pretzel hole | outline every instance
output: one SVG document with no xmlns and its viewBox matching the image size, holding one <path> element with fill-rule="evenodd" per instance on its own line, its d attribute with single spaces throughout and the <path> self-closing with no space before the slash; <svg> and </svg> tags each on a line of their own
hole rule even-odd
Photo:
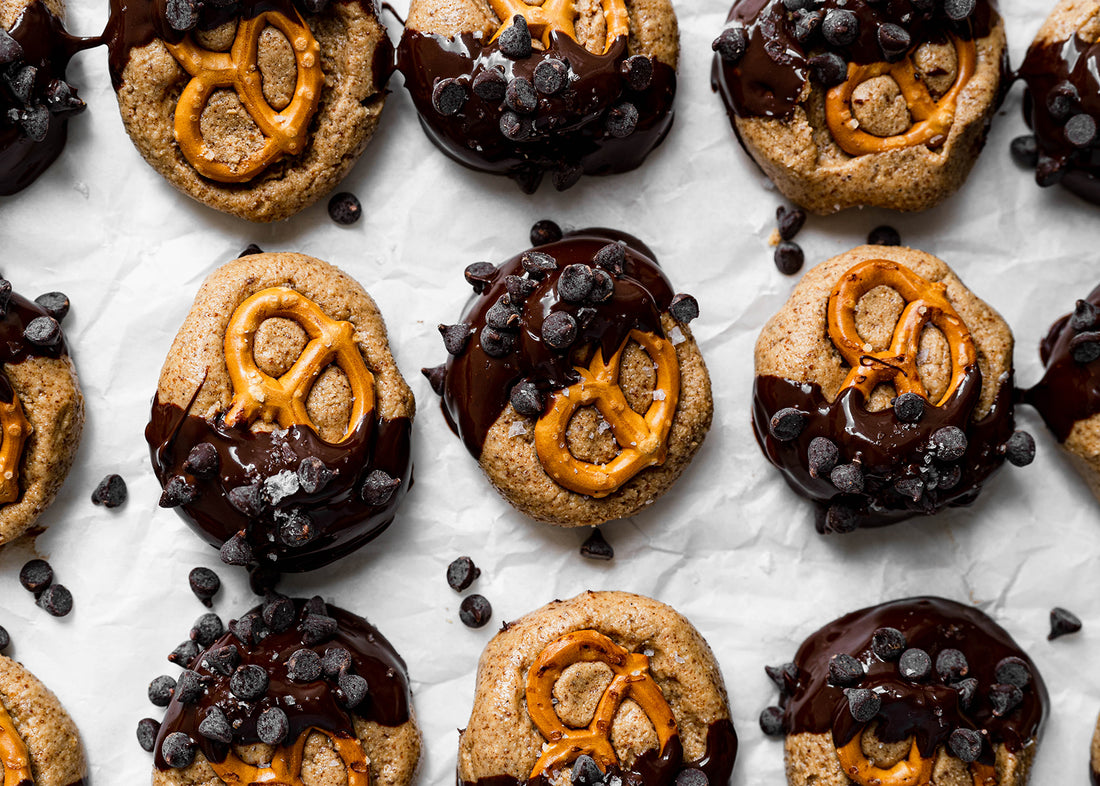
<svg viewBox="0 0 1100 786">
<path fill-rule="evenodd" d="M 945 39 L 944 40 L 927 42 L 919 46 L 913 54 L 912 58 L 917 75 L 926 86 L 934 99 L 938 100 L 951 89 L 958 75 L 958 54 L 953 43 Z"/>
<path fill-rule="evenodd" d="M 346 785 L 346 766 L 335 749 L 331 739 L 325 735 L 315 731 L 310 733 L 303 751 L 302 781 L 305 786 L 328 786 L 328 784 Z"/>
<path fill-rule="evenodd" d="M 855 320 L 857 332 L 861 340 L 866 342 L 865 351 L 881 352 L 889 348 L 893 339 L 895 328 L 907 303 L 898 292 L 889 286 L 882 285 L 874 288 L 862 296 L 855 306 Z"/>
<path fill-rule="evenodd" d="M 577 17 L 575 21 L 575 29 L 578 39 L 590 53 L 599 55 L 603 53 L 607 35 L 607 26 L 601 3 L 597 0 L 578 0 L 576 7 Z"/>
<path fill-rule="evenodd" d="M 265 140 L 262 133 L 233 89 L 218 89 L 211 96 L 201 115 L 200 128 L 207 158 L 233 167 L 237 166 L 263 147 Z"/>
<path fill-rule="evenodd" d="M 607 664 L 600 662 L 579 662 L 567 667 L 553 687 L 552 694 L 555 701 L 555 711 L 562 723 L 571 728 L 585 728 L 592 722 L 599 701 L 613 679 L 613 672 Z"/>
<path fill-rule="evenodd" d="M 637 758 L 647 751 L 659 748 L 660 742 L 652 723 L 642 708 L 631 699 L 626 699 L 619 708 L 612 725 L 611 742 L 621 763 L 628 768 L 632 766 Z"/>
<path fill-rule="evenodd" d="M 288 372 L 304 350 L 309 341 L 309 336 L 298 322 L 280 317 L 273 317 L 263 321 L 256 332 L 254 344 L 254 356 L 258 368 L 270 376 L 277 378 Z"/>
<path fill-rule="evenodd" d="M 886 137 L 904 134 L 913 124 L 906 100 L 897 82 L 890 75 L 882 75 L 867 80 L 858 85 L 853 92 L 851 104 L 853 115 L 858 122 L 862 130 L 875 136 Z"/>
<path fill-rule="evenodd" d="M 237 26 L 237 20 L 233 19 L 209 30 L 195 29 L 194 36 L 196 43 L 203 48 L 215 52 L 229 52 L 236 36 Z"/>
<path fill-rule="evenodd" d="M 883 769 L 890 769 L 909 756 L 913 742 L 912 738 L 907 739 L 896 742 L 884 742 L 877 737 L 877 724 L 873 724 L 862 732 L 861 741 L 861 750 L 864 756 L 876 767 Z"/>
<path fill-rule="evenodd" d="M 1100 11 L 1098 11 L 1083 23 L 1077 32 L 1077 38 L 1087 45 L 1091 45 L 1100 42 Z"/>
<path fill-rule="evenodd" d="M 292 46 L 283 33 L 269 24 L 260 34 L 258 46 L 258 66 L 262 81 L 262 91 L 265 99 L 274 110 L 280 111 L 286 108 L 293 99 L 297 81 L 297 67 Z"/>
</svg>

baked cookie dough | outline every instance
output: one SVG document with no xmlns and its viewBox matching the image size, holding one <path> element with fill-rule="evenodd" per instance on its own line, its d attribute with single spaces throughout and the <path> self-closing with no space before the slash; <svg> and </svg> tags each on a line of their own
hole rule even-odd
<svg viewBox="0 0 1100 786">
<path fill-rule="evenodd" d="M 985 480 L 1008 458 L 1019 465 L 1031 462 L 1034 441 L 1024 432 L 1014 432 L 1012 334 L 1001 316 L 967 289 L 945 262 L 923 252 L 903 247 L 861 246 L 816 266 L 805 275 L 784 307 L 766 325 L 756 343 L 753 425 L 760 446 L 794 491 L 816 503 L 818 532 L 847 532 L 974 502 Z"/>
<path fill-rule="evenodd" d="M 535 191 L 546 173 L 559 191 L 572 187 L 582 175 L 602 175 L 635 169 L 666 136 L 672 124 L 679 42 L 676 16 L 670 0 L 551 0 L 529 3 L 524 0 L 413 0 L 398 52 L 398 64 L 428 137 L 449 157 L 475 170 L 512 177 L 527 194 Z"/>
<path fill-rule="evenodd" d="M 712 422 L 712 397 L 705 363 L 686 323 L 699 313 L 694 297 L 676 294 L 647 247 L 635 238 L 603 228 L 568 233 L 563 239 L 531 249 L 498 266 L 478 262 L 465 270 L 475 293 L 458 324 L 440 327 L 449 356 L 445 365 L 424 371 L 442 399 L 444 415 L 497 490 L 518 510 L 538 520 L 562 526 L 595 525 L 634 514 L 669 489 L 694 456 Z"/>
<path fill-rule="evenodd" d="M 4 656 L 0 656 L 0 769 L 0 781 L 6 784 L 44 786 L 83 786 L 87 769 L 81 740 L 77 728 L 55 695 L 23 666 Z"/>
<path fill-rule="evenodd" d="M 1059 441 L 1096 496 L 1100 499 L 1100 285 L 1084 299 L 1078 302 L 1074 313 L 1065 315 L 1053 324 L 1040 346 L 1040 354 L 1045 370 L 1042 380 L 1026 392 L 1025 400 L 1037 409 L 1051 431 Z"/>
<path fill-rule="evenodd" d="M 414 716 L 405 663 L 385 638 L 363 618 L 313 597 L 310 601 L 277 597 L 229 624 L 229 631 L 185 663 L 156 738 L 152 786 L 211 786 L 215 784 L 300 783 L 357 786 L 406 786 L 412 782 L 419 759 L 421 740 Z"/>
<path fill-rule="evenodd" d="M 47 309 L 12 292 L 10 283 L 0 278 L 0 428 L 3 436 L 0 440 L 0 546 L 11 542 L 29 530 L 55 498 L 71 467 L 81 438 L 84 422 L 84 402 L 75 369 L 59 323 L 63 313 Z"/>
<path fill-rule="evenodd" d="M 1038 154 L 1036 181 L 1043 187 L 1059 184 L 1091 202 L 1100 204 L 1100 75 L 1100 0 L 1062 0 L 1041 28 L 1018 74 L 1027 85 L 1024 103 L 1025 118 L 1034 133 Z"/>
<path fill-rule="evenodd" d="M 105 36 L 109 47 L 110 68 L 125 129 L 146 161 L 180 191 L 209 206 L 260 223 L 288 218 L 324 196 L 344 177 L 362 153 L 377 127 L 385 98 L 385 86 L 392 68 L 393 50 L 372 0 L 237 0 L 211 3 L 194 0 L 112 0 L 112 16 Z"/>
<path fill-rule="evenodd" d="M 165 361 L 146 434 L 155 473 L 165 490 L 160 505 L 173 508 L 232 564 L 259 565 L 281 571 L 304 571 L 324 566 L 364 545 L 388 527 L 411 482 L 410 430 L 416 404 L 390 353 L 384 322 L 373 300 L 356 281 L 330 264 L 296 253 L 261 253 L 243 257 L 218 268 L 204 283 Z"/>
<path fill-rule="evenodd" d="M 1093 786 L 1100 786 L 1100 719 L 1098 719 L 1097 727 L 1092 740 L 1090 756 L 1090 780 Z"/>
<path fill-rule="evenodd" d="M 978 609 L 940 598 L 928 597 L 895 601 L 853 612 L 826 625 L 803 642 L 793 662 L 767 671 L 780 689 L 780 706 L 766 711 L 779 721 L 768 730 L 785 735 L 787 781 L 790 786 L 896 786 L 903 783 L 937 786 L 1026 786 L 1049 700 L 1039 671 L 1006 631 Z"/>
<path fill-rule="evenodd" d="M 740 143 L 787 199 L 821 215 L 864 204 L 912 212 L 928 209 L 954 193 L 963 184 L 984 144 L 990 121 L 1002 98 L 1007 62 L 1004 26 L 993 0 L 930 2 L 858 0 L 826 0 L 811 4 L 782 0 L 736 0 L 723 32 L 714 43 L 713 86 L 721 95 Z"/>
<path fill-rule="evenodd" d="M 555 601 L 505 626 L 487 646 L 480 658 L 472 714 L 459 740 L 458 786 L 493 783 L 497 786 L 584 783 L 626 783 L 648 786 L 707 783 L 717 786 L 728 783 L 738 747 L 722 676 L 709 646 L 692 624 L 670 607 L 648 598 L 621 592 L 587 592 L 567 601 Z"/>
</svg>

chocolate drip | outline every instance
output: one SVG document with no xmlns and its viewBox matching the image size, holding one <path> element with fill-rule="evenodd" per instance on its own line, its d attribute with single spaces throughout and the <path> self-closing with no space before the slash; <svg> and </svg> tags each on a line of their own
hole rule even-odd
<svg viewBox="0 0 1100 786">
<path fill-rule="evenodd" d="M 1070 342 L 1077 333 L 1069 325 L 1070 315 L 1066 315 L 1054 323 L 1040 347 L 1040 355 L 1045 368 L 1044 376 L 1039 383 L 1025 392 L 1024 401 L 1037 409 L 1049 428 L 1062 443 L 1068 438 L 1075 424 L 1100 412 L 1100 360 L 1084 363 L 1075 362 L 1070 352 Z M 1100 306 L 1100 285 L 1086 299 L 1095 306 Z"/>
<path fill-rule="evenodd" d="M 932 757 L 956 728 L 971 729 L 987 733 L 989 742 L 1004 744 L 1009 751 L 1017 754 L 1035 740 L 1046 717 L 1047 691 L 1038 670 L 1007 632 L 979 610 L 946 599 L 927 597 L 900 600 L 853 612 L 826 625 L 803 642 L 795 658 L 797 681 L 781 699 L 789 733 L 832 734 L 835 746 L 842 747 L 871 724 L 877 724 L 876 736 L 887 744 L 914 738 L 922 757 Z M 963 709 L 959 689 L 944 682 L 934 671 L 927 681 L 919 684 L 901 677 L 896 661 L 883 661 L 871 649 L 874 632 L 887 626 L 903 632 L 909 648 L 925 650 L 934 664 L 939 653 L 947 648 L 961 650 L 969 665 L 968 677 L 978 680 L 970 709 Z M 829 662 L 833 655 L 843 653 L 858 659 L 867 673 L 856 687 L 870 689 L 881 698 L 881 710 L 869 724 L 859 723 L 853 717 L 843 688 L 829 684 Z M 996 680 L 997 663 L 1010 656 L 1026 661 L 1032 676 L 1019 705 L 998 717 L 988 695 Z M 991 745 L 984 745 L 981 762 L 992 765 L 994 752 Z"/>
<path fill-rule="evenodd" d="M 716 54 L 712 70 L 712 86 L 721 96 L 731 117 L 788 118 L 800 102 L 804 86 L 811 73 L 810 58 L 828 51 L 842 56 L 846 62 L 864 64 L 881 62 L 886 58 L 878 41 L 878 31 L 882 24 L 898 24 L 910 34 L 914 49 L 923 43 L 944 41 L 949 32 L 964 40 L 980 39 L 988 35 L 999 20 L 995 0 L 978 0 L 975 9 L 967 19 L 957 23 L 947 17 L 942 3 L 929 3 L 926 10 L 917 9 L 911 0 L 825 0 L 813 7 L 826 12 L 839 8 L 855 13 L 859 21 L 859 34 L 849 46 L 834 46 L 827 43 L 821 33 L 820 23 L 813 34 L 803 42 L 795 35 L 797 12 L 788 11 L 783 0 L 737 0 L 730 11 L 726 27 L 743 27 L 749 40 L 744 55 L 736 64 L 725 62 Z"/>
<path fill-rule="evenodd" d="M 564 34 L 552 33 L 549 48 L 517 61 L 505 57 L 496 43 L 486 44 L 469 32 L 456 38 L 425 34 L 406 28 L 398 48 L 398 65 L 428 137 L 448 156 L 471 169 L 512 177 L 528 194 L 536 190 L 545 172 L 553 172 L 558 188 L 571 186 L 580 169 L 589 176 L 634 170 L 667 135 L 673 120 L 672 107 L 676 84 L 675 69 L 653 58 L 653 78 L 646 90 L 633 90 L 619 70 L 627 57 L 626 37 L 617 38 L 606 55 L 596 55 Z M 528 125 L 524 139 L 512 141 L 501 132 L 500 117 L 507 108 L 502 100 L 484 100 L 470 89 L 475 77 L 496 67 L 508 82 L 519 76 L 534 82 L 535 67 L 552 57 L 568 63 L 571 71 L 567 86 L 555 96 L 539 94 L 536 112 L 520 120 Z M 454 79 L 466 89 L 467 101 L 457 113 L 446 117 L 434 108 L 432 98 L 435 87 L 442 79 Z M 623 139 L 610 135 L 605 126 L 606 112 L 625 100 L 638 109 L 637 128 Z"/>
<path fill-rule="evenodd" d="M 314 570 L 352 552 L 382 533 L 392 522 L 396 510 L 412 482 L 410 443 L 411 422 L 407 418 L 369 420 L 359 424 L 350 437 L 337 445 L 323 441 L 309 426 L 294 426 L 282 432 L 254 432 L 247 428 L 225 426 L 220 415 L 213 421 L 190 415 L 176 405 L 157 401 L 153 403 L 151 420 L 145 431 L 154 470 L 163 487 L 174 477 L 183 476 L 197 488 L 197 499 L 176 509 L 188 524 L 216 548 L 243 530 L 259 563 L 290 572 Z M 301 489 L 253 517 L 232 505 L 227 494 L 233 489 L 251 486 L 282 472 L 296 473 L 303 458 L 318 457 L 336 476 L 314 494 Z M 296 511 L 306 514 L 313 524 L 315 537 L 305 546 L 291 547 L 279 539 L 279 518 Z M 200 479 L 183 468 L 191 449 L 201 443 L 211 444 L 217 452 L 220 467 L 214 477 Z M 361 495 L 364 479 L 377 469 L 401 481 L 399 486 L 382 505 L 370 505 Z"/>
<path fill-rule="evenodd" d="M 738 747 L 738 741 L 732 722 L 727 719 L 715 722 L 708 727 L 705 753 L 700 759 L 684 763 L 682 747 L 677 737 L 672 739 L 662 755 L 655 749 L 648 750 L 639 756 L 629 768 L 618 766 L 610 767 L 605 774 L 605 781 L 610 782 L 610 777 L 618 777 L 624 786 L 672 786 L 681 772 L 693 769 L 702 771 L 712 786 L 725 786 L 729 781 Z M 544 775 L 523 780 L 507 775 L 496 775 L 468 782 L 457 777 L 457 786 L 550 786 L 551 780 Z"/>
<path fill-rule="evenodd" d="M 765 375 L 756 378 L 754 388 L 753 424 L 758 443 L 795 492 L 818 503 L 817 530 L 824 533 L 827 509 L 835 503 L 851 510 L 859 527 L 874 527 L 891 523 L 919 514 L 930 514 L 950 506 L 968 505 L 977 498 L 983 482 L 1004 462 L 1004 446 L 1014 429 L 1011 379 L 1001 382 L 991 410 L 979 421 L 973 415 L 981 394 L 982 377 L 978 366 L 968 367 L 961 385 L 942 407 L 927 405 L 919 423 L 901 423 L 892 408 L 870 413 L 864 406 L 863 394 L 853 387 L 842 391 L 830 405 L 819 386 Z M 863 494 L 841 494 L 826 477 L 811 477 L 808 457 L 809 443 L 816 437 L 829 438 L 839 449 L 838 463 L 858 462 L 865 478 Z M 946 426 L 957 426 L 967 435 L 967 449 L 960 461 L 947 463 L 936 460 L 929 446 L 933 433 Z M 807 416 L 805 427 L 796 439 L 781 442 L 769 432 L 769 421 L 777 412 L 792 407 Z M 923 485 L 919 500 L 897 489 L 898 481 L 921 481 Z"/>
<path fill-rule="evenodd" d="M 489 430 L 508 405 L 511 388 L 522 380 L 534 383 L 541 391 L 558 390 L 577 382 L 572 349 L 599 345 L 606 359 L 612 356 L 634 328 L 664 336 L 660 316 L 668 310 L 674 292 L 648 248 L 635 238 L 607 229 L 587 229 L 568 234 L 562 240 L 536 249 L 557 259 L 557 269 L 545 275 L 525 301 L 513 349 L 502 357 L 489 356 L 481 346 L 481 332 L 486 328 L 486 313 L 507 290 L 507 276 L 523 276 L 522 253 L 499 266 L 486 281 L 482 292 L 471 299 L 460 321 L 470 327 L 470 339 L 461 355 L 448 357 L 442 395 L 443 412 L 453 431 L 462 438 L 469 452 L 478 459 Z M 596 253 L 608 243 L 624 242 L 625 260 L 623 274 L 614 278 L 614 294 L 602 303 L 583 305 L 563 301 L 558 295 L 557 282 L 562 270 L 570 264 L 592 264 Z M 542 339 L 542 324 L 550 314 L 563 311 L 577 318 L 578 334 L 569 351 L 552 350 Z"/>
<path fill-rule="evenodd" d="M 231 745 L 204 737 L 197 729 L 211 707 L 222 709 L 233 731 L 233 745 L 247 745 L 259 742 L 255 726 L 260 715 L 272 706 L 284 710 L 289 722 L 288 747 L 312 726 L 338 736 L 355 737 L 354 717 L 392 728 L 409 721 L 410 696 L 406 665 L 387 640 L 363 618 L 332 605 L 326 606 L 327 614 L 339 623 L 334 637 L 320 644 L 306 645 L 300 624 L 305 615 L 306 602 L 297 598 L 298 623 L 282 633 L 269 632 L 261 641 L 244 644 L 232 633 L 225 634 L 208 649 L 200 653 L 186 666 L 208 681 L 199 700 L 185 705 L 176 696 L 172 699 L 157 737 L 155 763 L 159 770 L 170 770 L 161 752 L 166 736 L 179 731 L 191 737 L 207 760 L 220 763 L 229 755 Z M 367 698 L 353 710 L 348 710 L 334 678 L 323 677 L 304 684 L 289 679 L 286 660 L 299 649 L 309 649 L 322 656 L 328 648 L 344 648 L 351 656 L 352 672 L 367 680 Z M 230 690 L 230 677 L 217 673 L 204 663 L 208 653 L 225 646 L 235 646 L 240 655 L 240 666 L 257 665 L 268 674 L 268 689 L 262 698 L 251 703 L 235 697 Z M 261 606 L 249 613 L 259 613 Z"/>
</svg>

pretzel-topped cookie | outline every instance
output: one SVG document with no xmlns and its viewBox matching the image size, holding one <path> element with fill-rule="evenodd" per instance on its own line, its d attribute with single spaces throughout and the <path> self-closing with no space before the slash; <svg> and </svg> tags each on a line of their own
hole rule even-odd
<svg viewBox="0 0 1100 786">
<path fill-rule="evenodd" d="M 843 746 L 835 749 L 844 775 L 860 786 L 928 786 L 932 780 L 936 756 L 923 757 L 915 740 L 912 743 L 908 755 L 889 768 L 877 767 L 862 751 L 862 735 L 857 735 Z M 974 786 L 996 786 L 999 782 L 994 767 L 975 760 L 968 765 Z"/>
<path fill-rule="evenodd" d="M 311 727 L 302 733 L 292 745 L 277 748 L 268 765 L 261 767 L 251 765 L 241 760 L 231 749 L 223 762 L 210 761 L 210 765 L 222 782 L 235 786 L 239 784 L 271 784 L 279 786 L 305 786 L 302 776 L 304 749 L 310 733 L 316 731 L 329 737 L 337 755 L 347 767 L 347 786 L 370 786 L 369 763 L 358 739 L 333 733 L 317 727 Z"/>
<path fill-rule="evenodd" d="M 310 123 L 319 105 L 324 79 L 320 61 L 320 45 L 296 10 L 292 19 L 274 10 L 240 21 L 231 49 L 227 52 L 212 52 L 197 45 L 190 33 L 179 43 L 164 44 L 185 70 L 193 77 L 184 89 L 176 105 L 174 127 L 176 139 L 185 158 L 203 176 L 220 182 L 241 183 L 251 180 L 285 155 L 300 154 L 307 144 Z M 219 162 L 204 140 L 200 120 L 214 92 L 222 88 L 231 88 L 236 92 L 249 116 L 255 122 L 265 139 L 264 144 L 237 164 Z M 285 35 L 294 53 L 297 75 L 293 98 L 283 110 L 277 112 L 264 97 L 263 75 L 258 64 L 260 35 L 269 24 Z"/>
<path fill-rule="evenodd" d="M 3 775 L 2 786 L 33 786 L 34 781 L 31 773 L 28 749 L 15 727 L 11 717 L 2 703 L 0 703 L 0 764 L 3 768 Z"/>
<path fill-rule="evenodd" d="M 604 361 L 601 348 L 597 347 L 588 368 L 576 366 L 580 381 L 554 394 L 548 411 L 540 417 L 535 427 L 535 444 L 540 462 L 548 475 L 565 488 L 597 498 L 613 493 L 645 468 L 664 463 L 668 448 L 668 436 L 679 400 L 680 376 L 675 350 L 670 342 L 652 333 L 633 330 L 609 361 Z M 607 423 L 621 450 L 613 460 L 602 465 L 579 460 L 569 450 L 566 434 L 573 416 L 579 408 L 594 405 Z M 636 341 L 653 361 L 656 377 L 653 402 L 643 416 L 630 407 L 619 384 L 623 352 L 630 340 Z"/>
<path fill-rule="evenodd" d="M 523 17 L 532 33 L 539 35 L 544 48 L 549 49 L 551 32 L 560 32 L 577 42 L 575 24 L 578 14 L 575 0 L 547 0 L 541 5 L 532 5 L 522 0 L 490 0 L 491 7 L 502 23 L 490 41 L 495 41 L 512 23 L 517 15 Z M 627 36 L 629 32 L 629 16 L 623 0 L 601 0 L 607 31 L 603 54 L 607 54 L 617 38 Z"/>
<path fill-rule="evenodd" d="M 0 400 L 0 432 L 2 439 L 0 446 L 0 504 L 15 502 L 20 497 L 19 480 L 19 469 L 26 438 L 32 433 L 32 427 L 26 418 L 18 396 L 8 383 L 6 392 L 10 393 L 10 401 Z"/>
</svg>

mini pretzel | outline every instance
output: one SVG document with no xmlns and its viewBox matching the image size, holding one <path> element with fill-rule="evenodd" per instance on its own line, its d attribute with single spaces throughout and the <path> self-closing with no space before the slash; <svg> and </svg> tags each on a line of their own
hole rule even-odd
<svg viewBox="0 0 1100 786">
<path fill-rule="evenodd" d="M 240 304 L 232 316 L 227 327 L 224 345 L 228 371 L 235 393 L 224 423 L 230 426 L 249 424 L 259 418 L 286 428 L 296 425 L 305 425 L 317 431 L 307 411 L 306 402 L 314 383 L 325 367 L 334 362 L 343 370 L 351 387 L 353 404 L 348 426 L 341 441 L 348 439 L 374 408 L 374 378 L 366 366 L 355 340 L 355 327 L 349 322 L 332 320 L 311 300 L 288 287 L 274 287 L 256 293 Z M 276 379 L 257 368 L 254 353 L 255 333 L 266 319 L 278 317 L 295 321 L 304 329 L 311 339 L 288 372 Z"/>
<path fill-rule="evenodd" d="M 550 33 L 556 30 L 576 41 L 575 21 L 579 15 L 574 0 L 547 0 L 541 5 L 530 5 L 523 0 L 490 0 L 490 4 L 497 17 L 502 20 L 501 26 L 489 41 L 495 41 L 511 24 L 516 14 L 524 17 L 531 32 L 538 35 L 545 49 L 550 48 Z M 618 37 L 626 37 L 629 33 L 629 18 L 624 0 L 601 0 L 607 32 L 603 54 L 607 54 Z"/>
<path fill-rule="evenodd" d="M 0 702 L 0 762 L 3 768 L 3 775 L 2 786 L 33 786 L 34 781 L 31 773 L 28 749 L 15 727 L 12 719 L 4 706 Z"/>
<path fill-rule="evenodd" d="M 663 464 L 667 455 L 667 438 L 678 403 L 680 380 L 679 368 L 675 350 L 670 342 L 651 333 L 633 330 L 608 362 L 603 362 L 602 349 L 598 347 L 588 368 L 574 367 L 581 378 L 579 382 L 554 394 L 550 410 L 539 419 L 535 427 L 536 452 L 545 471 L 558 484 L 572 491 L 598 498 L 611 494 L 646 467 Z M 621 449 L 613 460 L 604 464 L 594 464 L 576 459 L 568 448 L 566 432 L 576 409 L 595 403 Z M 643 416 L 630 407 L 618 383 L 623 351 L 631 339 L 640 344 L 654 362 L 656 373 L 655 400 Z"/>
<path fill-rule="evenodd" d="M 310 122 L 319 104 L 324 78 L 320 62 L 320 46 L 297 11 L 291 19 L 279 12 L 269 11 L 240 22 L 230 52 L 213 52 L 198 46 L 189 35 L 177 44 L 164 42 L 169 51 L 192 78 L 181 94 L 176 107 L 174 125 L 176 139 L 186 159 L 203 176 L 220 182 L 237 183 L 249 181 L 285 154 L 299 154 L 306 145 Z M 220 163 L 204 141 L 201 129 L 201 116 L 215 90 L 221 88 L 233 88 L 265 138 L 265 144 L 238 164 Z M 258 65 L 259 37 L 268 24 L 283 33 L 291 44 L 296 61 L 297 79 L 293 100 L 281 111 L 274 110 L 263 95 L 263 76 Z"/>
<path fill-rule="evenodd" d="M 595 630 L 580 630 L 563 636 L 548 645 L 539 655 L 528 671 L 526 690 L 527 709 L 532 720 L 548 744 L 532 771 L 531 780 L 551 773 L 574 762 L 581 755 L 590 755 L 604 771 L 619 762 L 610 738 L 612 724 L 622 702 L 629 697 L 637 703 L 653 724 L 663 753 L 670 741 L 678 736 L 677 725 L 664 695 L 649 671 L 649 658 L 644 654 L 630 652 Z M 615 676 L 599 700 L 593 719 L 587 727 L 580 729 L 567 728 L 556 713 L 552 693 L 554 685 L 568 667 L 579 662 L 598 662 L 608 664 Z"/>
<path fill-rule="evenodd" d="M 843 772 L 848 778 L 861 786 L 927 786 L 931 781 L 936 757 L 923 758 L 915 741 L 911 745 L 908 757 L 888 769 L 876 767 L 862 752 L 861 734 L 857 734 L 848 744 L 836 750 Z M 973 786 L 997 786 L 998 780 L 995 767 L 978 762 L 972 762 L 970 768 Z"/>
<path fill-rule="evenodd" d="M 933 99 L 927 87 L 917 74 L 911 55 L 895 63 L 849 64 L 847 80 L 829 90 L 826 99 L 826 122 L 837 144 L 848 154 L 858 156 L 923 145 L 938 147 L 942 145 L 954 121 L 959 95 L 975 72 L 977 57 L 975 43 L 951 35 L 957 54 L 957 75 L 953 86 L 937 101 Z M 854 90 L 864 82 L 883 75 L 890 75 L 898 85 L 914 122 L 906 133 L 887 137 L 876 136 L 861 130 L 853 115 L 851 103 Z"/>
<path fill-rule="evenodd" d="M 32 427 L 26 418 L 19 399 L 8 384 L 7 389 L 11 394 L 11 400 L 6 402 L 0 400 L 0 432 L 2 440 L 0 447 L 0 505 L 16 501 L 20 494 L 18 479 L 19 475 L 19 467 L 26 438 L 32 433 Z"/>
<path fill-rule="evenodd" d="M 329 737 L 337 754 L 347 767 L 347 786 L 370 786 L 369 763 L 358 738 L 332 733 L 316 727 L 311 727 L 300 735 L 292 746 L 277 748 L 270 763 L 263 768 L 247 764 L 231 751 L 222 763 L 210 762 L 211 766 L 222 782 L 231 786 L 305 786 L 302 779 L 302 769 L 304 748 L 310 733 L 316 731 Z"/>
<path fill-rule="evenodd" d="M 879 384 L 893 385 L 897 395 L 909 392 L 928 398 L 928 393 L 920 379 L 917 361 L 922 330 L 931 323 L 946 337 L 951 354 L 952 376 L 946 391 L 935 406 L 942 406 L 955 392 L 969 371 L 977 362 L 976 350 L 968 328 L 946 297 L 946 285 L 924 279 L 905 266 L 881 258 L 862 262 L 846 272 L 830 296 L 827 310 L 829 336 L 851 369 L 840 388 L 857 387 L 867 399 Z M 856 325 L 855 312 L 859 298 L 879 286 L 886 286 L 896 290 L 907 303 L 895 328 L 891 345 L 887 350 L 876 352 L 860 337 Z"/>
</svg>

